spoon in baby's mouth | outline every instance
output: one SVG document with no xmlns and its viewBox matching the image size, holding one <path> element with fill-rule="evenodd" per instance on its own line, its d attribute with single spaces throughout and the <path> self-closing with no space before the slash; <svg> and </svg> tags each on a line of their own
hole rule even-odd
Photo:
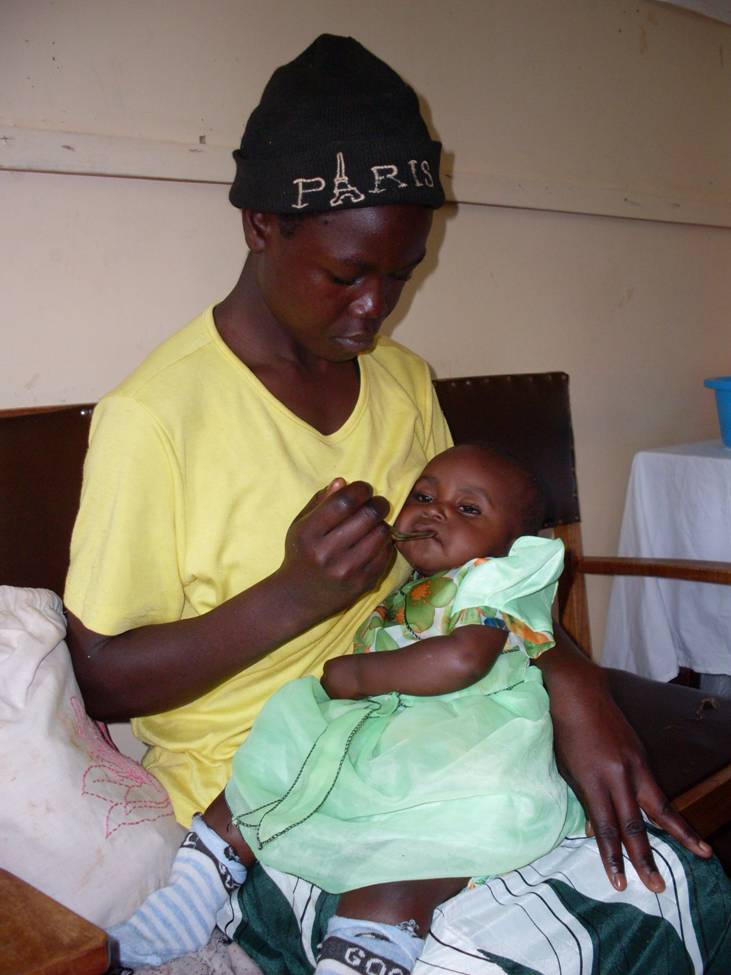
<svg viewBox="0 0 731 975">
<path fill-rule="evenodd" d="M 391 538 L 395 541 L 402 541 L 428 538 L 434 537 L 435 532 L 431 530 L 424 530 L 409 532 L 403 532 L 391 526 L 390 530 Z"/>
</svg>

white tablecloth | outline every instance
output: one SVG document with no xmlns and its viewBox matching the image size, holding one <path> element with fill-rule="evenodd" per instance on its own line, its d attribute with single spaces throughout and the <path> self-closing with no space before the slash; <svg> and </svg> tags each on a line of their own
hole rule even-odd
<svg viewBox="0 0 731 975">
<path fill-rule="evenodd" d="M 723 447 L 720 440 L 642 451 L 634 457 L 627 494 L 619 544 L 619 555 L 731 561 L 731 449 Z M 700 673 L 731 674 L 731 586 L 669 580 L 617 577 L 613 584 L 601 663 L 664 681 L 672 679 L 682 665 Z"/>
</svg>

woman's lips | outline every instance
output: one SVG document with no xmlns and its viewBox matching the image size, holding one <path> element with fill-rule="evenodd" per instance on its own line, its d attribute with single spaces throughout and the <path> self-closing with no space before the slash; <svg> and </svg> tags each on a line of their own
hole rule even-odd
<svg viewBox="0 0 731 975">
<path fill-rule="evenodd" d="M 352 350 L 363 351 L 372 348 L 375 342 L 376 334 L 362 333 L 352 335 L 338 336 L 334 339 L 337 343 L 346 348 Z"/>
</svg>

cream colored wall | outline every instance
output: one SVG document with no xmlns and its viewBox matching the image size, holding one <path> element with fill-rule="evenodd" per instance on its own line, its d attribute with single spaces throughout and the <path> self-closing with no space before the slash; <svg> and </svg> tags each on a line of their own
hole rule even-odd
<svg viewBox="0 0 731 975">
<path fill-rule="evenodd" d="M 439 375 L 560 369 L 570 373 L 586 546 L 591 552 L 614 552 L 630 458 L 642 446 L 716 437 L 716 420 L 703 376 L 731 372 L 726 320 L 730 296 L 731 232 L 726 228 L 530 209 L 606 200 L 628 212 L 655 212 L 647 201 L 656 189 L 663 208 L 686 214 L 694 196 L 723 225 L 728 192 L 717 194 L 708 180 L 727 178 L 728 128 L 706 125 L 718 110 L 720 76 L 730 107 L 724 50 L 731 28 L 646 0 L 628 4 L 613 0 L 393 2 L 219 0 L 204 5 L 185 0 L 156 3 L 74 0 L 6 0 L 0 12 L 0 121 L 21 129 L 93 133 L 104 140 L 101 170 L 130 139 L 138 158 L 158 167 L 195 147 L 204 133 L 213 171 L 239 135 L 238 128 L 274 65 L 295 54 L 322 29 L 354 34 L 395 65 L 419 88 L 434 113 L 462 199 L 487 199 L 521 206 L 450 205 L 439 216 L 430 260 L 391 326 L 396 337 L 424 354 Z M 3 301 L 0 406 L 94 400 L 127 373 L 156 343 L 231 286 L 244 255 L 237 214 L 227 203 L 225 185 L 0 170 L 0 261 Z M 608 588 L 600 581 L 591 590 L 595 640 L 600 643 Z M 604 78 L 603 102 L 592 116 L 579 84 L 584 77 L 594 93 Z M 581 148 L 582 167 L 568 171 L 556 146 Z M 680 111 L 682 140 L 671 138 L 672 116 Z M 647 85 L 634 100 L 627 79 L 633 81 Z M 625 162 L 642 158 L 645 174 Z M 653 103 L 657 117 L 654 128 L 646 125 Z"/>
</svg>

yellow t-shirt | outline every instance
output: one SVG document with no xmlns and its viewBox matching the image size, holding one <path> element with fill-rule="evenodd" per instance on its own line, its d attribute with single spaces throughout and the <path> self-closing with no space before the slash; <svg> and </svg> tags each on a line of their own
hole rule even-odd
<svg viewBox="0 0 731 975">
<path fill-rule="evenodd" d="M 129 378 L 101 401 L 94 412 L 80 508 L 71 543 L 71 562 L 64 598 L 69 609 L 91 630 L 110 636 L 138 627 L 202 615 L 273 572 L 281 564 L 287 527 L 313 494 L 337 476 L 366 480 L 398 510 L 417 474 L 434 454 L 450 445 L 450 434 L 434 396 L 428 368 L 421 358 L 383 337 L 372 352 L 360 357 L 360 395 L 351 416 L 337 432 L 325 436 L 284 407 L 228 348 L 217 333 L 210 308 L 160 346 Z M 320 675 L 325 660 L 349 651 L 357 624 L 405 577 L 405 564 L 399 560 L 378 589 L 364 596 L 354 606 L 277 649 L 189 705 L 132 721 L 135 734 L 151 746 L 144 762 L 169 791 L 179 820 L 186 824 L 221 791 L 229 775 L 231 759 L 265 700 L 285 682 L 308 674 Z"/>
</svg>

